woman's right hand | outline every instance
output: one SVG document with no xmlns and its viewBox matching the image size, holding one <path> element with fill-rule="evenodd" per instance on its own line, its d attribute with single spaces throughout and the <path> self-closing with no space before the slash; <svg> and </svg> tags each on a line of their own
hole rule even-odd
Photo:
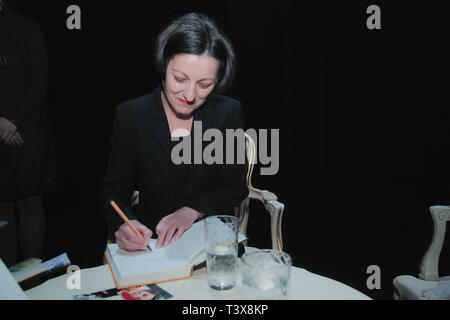
<svg viewBox="0 0 450 320">
<path fill-rule="evenodd" d="M 153 233 L 152 231 L 135 219 L 130 221 L 134 226 L 140 232 L 144 239 L 138 236 L 126 223 L 122 224 L 119 228 L 115 233 L 116 242 L 119 246 L 119 248 L 128 251 L 135 251 L 146 250 L 150 239 Z"/>
</svg>

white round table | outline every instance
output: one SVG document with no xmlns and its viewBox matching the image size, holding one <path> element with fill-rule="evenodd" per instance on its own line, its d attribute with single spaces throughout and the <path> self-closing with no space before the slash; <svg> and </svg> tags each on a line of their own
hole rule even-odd
<svg viewBox="0 0 450 320">
<path fill-rule="evenodd" d="M 293 300 L 370 300 L 369 297 L 354 289 L 344 284 L 329 278 L 314 274 L 304 269 L 292 266 L 291 271 L 290 285 L 286 299 Z M 240 284 L 241 282 L 238 276 L 238 285 L 233 289 L 225 291 L 218 291 L 209 288 L 206 278 L 206 268 L 196 271 L 191 279 L 184 281 L 180 281 L 161 284 L 159 285 L 169 292 L 175 293 L 173 299 L 186 300 L 237 300 L 241 299 Z"/>
<path fill-rule="evenodd" d="M 301 268 L 296 267 L 292 267 L 291 271 L 290 286 L 286 299 L 293 300 L 371 300 L 368 296 L 344 284 L 329 278 L 318 275 Z M 72 300 L 74 295 L 87 294 L 107 289 L 114 288 L 114 283 L 108 265 L 100 266 L 81 270 L 81 289 L 68 289 L 66 283 L 69 276 L 68 274 L 57 277 L 25 292 L 29 299 L 46 300 Z M 173 295 L 173 300 L 237 300 L 241 299 L 239 280 L 238 281 L 238 286 L 230 290 L 224 291 L 216 291 L 209 288 L 206 278 L 206 267 L 195 271 L 190 279 L 182 280 L 159 284 L 159 286 L 166 290 Z"/>
</svg>

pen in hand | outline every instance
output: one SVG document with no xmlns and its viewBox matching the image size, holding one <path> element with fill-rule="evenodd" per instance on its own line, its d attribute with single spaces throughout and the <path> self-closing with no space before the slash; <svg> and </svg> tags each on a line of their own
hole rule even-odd
<svg viewBox="0 0 450 320">
<path fill-rule="evenodd" d="M 111 205 L 115 210 L 127 224 L 140 238 L 144 239 L 144 237 L 142 235 L 129 220 L 119 207 L 117 205 L 114 201 L 111 200 L 110 203 Z M 152 250 L 149 244 L 148 243 L 147 247 L 151 252 Z"/>
</svg>

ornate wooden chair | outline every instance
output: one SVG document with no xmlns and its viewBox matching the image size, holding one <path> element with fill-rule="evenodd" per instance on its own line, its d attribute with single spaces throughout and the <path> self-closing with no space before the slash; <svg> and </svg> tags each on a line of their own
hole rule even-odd
<svg viewBox="0 0 450 320">
<path fill-rule="evenodd" d="M 450 206 L 431 206 L 430 210 L 434 225 L 432 240 L 421 262 L 419 274 L 417 278 L 410 275 L 404 275 L 398 276 L 393 280 L 394 290 L 394 298 L 401 300 L 450 300 L 450 276 L 440 277 L 438 272 L 439 258 L 445 237 L 446 227 L 446 222 L 450 220 Z"/>
<path fill-rule="evenodd" d="M 239 219 L 239 232 L 246 235 L 249 218 L 249 210 L 250 200 L 259 200 L 264 206 L 264 207 L 271 216 L 271 229 L 272 249 L 283 250 L 282 233 L 281 225 L 284 208 L 284 204 L 278 201 L 277 200 L 277 196 L 273 193 L 266 190 L 261 190 L 252 186 L 251 179 L 256 156 L 256 147 L 252 138 L 247 134 L 245 134 L 246 144 L 246 154 L 249 165 L 246 179 L 249 192 L 248 196 L 240 205 L 240 207 L 235 209 L 235 214 Z"/>
</svg>

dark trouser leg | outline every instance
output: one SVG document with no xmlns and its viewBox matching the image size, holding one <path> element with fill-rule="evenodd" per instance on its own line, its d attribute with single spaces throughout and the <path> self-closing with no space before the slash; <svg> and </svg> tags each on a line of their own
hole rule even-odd
<svg viewBox="0 0 450 320">
<path fill-rule="evenodd" d="M 7 267 L 11 266 L 17 263 L 17 228 L 15 219 L 14 202 L 12 201 L 0 201 L 0 222 L 3 221 L 7 222 L 7 224 L 0 228 L 0 257 Z"/>
<path fill-rule="evenodd" d="M 29 198 L 17 201 L 17 204 L 20 216 L 19 229 L 19 238 L 23 255 L 23 260 L 30 258 L 40 258 L 42 253 L 44 238 L 45 220 L 45 216 L 42 204 L 42 200 L 41 196 L 34 196 Z"/>
</svg>

